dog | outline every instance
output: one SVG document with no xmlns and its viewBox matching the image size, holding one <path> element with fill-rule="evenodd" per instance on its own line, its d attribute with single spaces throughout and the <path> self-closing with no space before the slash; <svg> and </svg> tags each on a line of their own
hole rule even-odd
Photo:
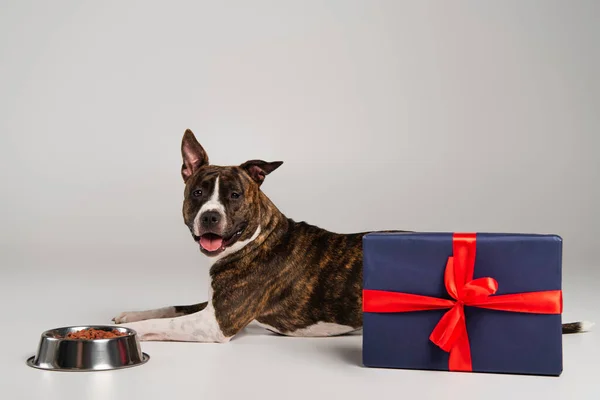
<svg viewBox="0 0 600 400">
<path fill-rule="evenodd" d="M 201 251 L 211 262 L 208 301 L 192 305 L 171 306 L 154 310 L 122 312 L 112 322 L 135 330 L 142 341 L 176 341 L 226 343 L 253 321 L 275 333 L 288 336 L 313 337 L 344 335 L 362 329 L 362 237 L 369 232 L 346 234 L 335 233 L 304 222 L 297 222 L 285 216 L 261 190 L 261 186 L 267 176 L 282 165 L 282 161 L 249 160 L 238 166 L 219 166 L 210 164 L 208 155 L 189 128 L 183 135 L 181 146 L 182 158 L 181 174 L 184 182 L 183 220 Z M 585 322 L 562 324 L 563 333 L 576 333 L 588 330 L 592 324 Z"/>
</svg>

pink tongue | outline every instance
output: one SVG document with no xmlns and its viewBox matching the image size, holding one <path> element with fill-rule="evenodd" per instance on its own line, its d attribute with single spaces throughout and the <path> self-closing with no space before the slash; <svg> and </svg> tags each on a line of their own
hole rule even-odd
<svg viewBox="0 0 600 400">
<path fill-rule="evenodd" d="M 205 250 L 210 251 L 215 251 L 219 249 L 222 245 L 223 239 L 219 237 L 210 235 L 212 236 L 205 235 L 200 238 L 200 244 Z"/>
</svg>

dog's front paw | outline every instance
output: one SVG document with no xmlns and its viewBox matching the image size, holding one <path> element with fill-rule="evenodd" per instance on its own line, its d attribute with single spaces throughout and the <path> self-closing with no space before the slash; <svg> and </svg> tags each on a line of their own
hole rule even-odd
<svg viewBox="0 0 600 400">
<path fill-rule="evenodd" d="M 112 318 L 112 322 L 116 324 L 122 324 L 124 323 L 140 321 L 144 319 L 144 317 L 143 313 L 139 312 L 123 312 L 116 316 L 117 317 Z"/>
</svg>

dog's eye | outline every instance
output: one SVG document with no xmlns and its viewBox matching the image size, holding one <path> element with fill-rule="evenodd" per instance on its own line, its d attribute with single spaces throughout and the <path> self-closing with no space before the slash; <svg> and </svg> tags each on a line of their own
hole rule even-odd
<svg viewBox="0 0 600 400">
<path fill-rule="evenodd" d="M 240 194 L 236 192 L 232 192 L 231 194 L 231 198 L 234 199 L 238 199 L 240 196 Z"/>
<path fill-rule="evenodd" d="M 200 190 L 196 190 L 192 192 L 192 195 L 195 197 L 200 197 L 202 195 L 202 191 Z"/>
</svg>

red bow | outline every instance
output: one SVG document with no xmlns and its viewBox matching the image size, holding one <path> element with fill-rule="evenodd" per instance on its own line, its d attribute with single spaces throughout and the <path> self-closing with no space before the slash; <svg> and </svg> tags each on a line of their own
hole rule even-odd
<svg viewBox="0 0 600 400">
<path fill-rule="evenodd" d="M 363 290 L 363 311 L 382 313 L 409 312 L 450 308 L 439 321 L 430 336 L 430 340 L 449 354 L 449 370 L 454 371 L 472 371 L 472 361 L 464 311 L 464 305 L 504 311 L 543 314 L 562 314 L 562 294 L 561 290 L 532 292 L 493 296 L 498 288 L 497 281 L 490 277 L 473 279 L 476 249 L 476 234 L 466 234 L 454 233 L 453 238 L 453 255 L 447 261 L 444 279 L 447 292 L 456 301 L 412 294 L 373 290 Z"/>
</svg>

